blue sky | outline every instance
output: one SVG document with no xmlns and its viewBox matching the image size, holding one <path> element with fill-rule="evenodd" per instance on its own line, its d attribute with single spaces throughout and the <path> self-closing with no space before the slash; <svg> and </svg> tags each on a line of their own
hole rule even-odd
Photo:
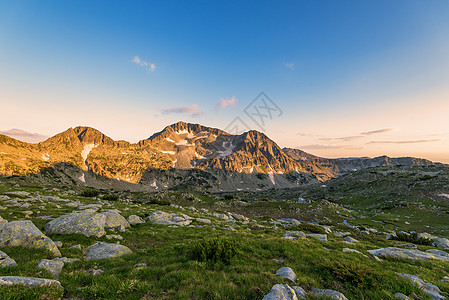
<svg viewBox="0 0 449 300">
<path fill-rule="evenodd" d="M 0 6 L 0 100 L 6 116 L 0 120 L 0 131 L 16 128 L 49 136 L 73 126 L 86 125 L 95 127 L 114 138 L 135 141 L 145 138 L 169 124 L 181 120 L 200 123 L 214 127 L 225 128 L 262 91 L 266 92 L 284 112 L 282 116 L 267 123 L 264 131 L 282 146 L 299 147 L 315 154 L 331 157 L 346 156 L 411 155 L 449 161 L 449 123 L 446 116 L 449 109 L 449 1 L 353 1 L 51 1 L 1 1 Z M 378 134 L 366 135 L 360 133 L 388 129 Z M 259 129 L 248 120 L 249 128 Z"/>
</svg>

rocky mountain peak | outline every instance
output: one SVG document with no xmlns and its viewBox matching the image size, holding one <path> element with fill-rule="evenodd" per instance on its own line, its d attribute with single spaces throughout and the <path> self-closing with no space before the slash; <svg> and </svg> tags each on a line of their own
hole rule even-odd
<svg viewBox="0 0 449 300">
<path fill-rule="evenodd" d="M 78 126 L 73 129 L 73 130 L 82 144 L 87 145 L 85 144 L 108 145 L 112 145 L 114 144 L 114 140 L 104 134 L 95 128 L 83 126 Z"/>
</svg>

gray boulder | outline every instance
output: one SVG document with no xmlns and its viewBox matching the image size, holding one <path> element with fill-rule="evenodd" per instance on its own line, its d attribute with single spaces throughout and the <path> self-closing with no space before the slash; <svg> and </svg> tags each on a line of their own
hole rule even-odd
<svg viewBox="0 0 449 300">
<path fill-rule="evenodd" d="M 287 285 L 277 284 L 272 287 L 272 288 L 269 294 L 265 295 L 262 300 L 296 300 L 298 299 L 294 290 L 289 286 Z"/>
<path fill-rule="evenodd" d="M 333 290 L 327 289 L 318 289 L 314 288 L 311 292 L 315 297 L 321 297 L 330 299 L 341 300 L 347 300 L 347 298 L 341 293 Z"/>
<path fill-rule="evenodd" d="M 297 299 L 306 299 L 307 295 L 304 289 L 298 286 L 294 286 L 292 287 L 296 294 Z"/>
<path fill-rule="evenodd" d="M 449 261 L 448 257 L 433 253 L 429 252 L 424 252 L 414 249 L 404 249 L 393 247 L 389 247 L 387 248 L 383 248 L 371 250 L 367 250 L 371 255 L 389 257 L 403 259 L 411 259 L 415 260 L 428 259 L 435 259 L 445 261 Z"/>
<path fill-rule="evenodd" d="M 58 260 L 53 260 L 43 259 L 38 263 L 37 267 L 43 269 L 44 269 L 51 273 L 52 276 L 57 277 L 58 277 L 63 268 L 64 264 L 62 261 Z"/>
<path fill-rule="evenodd" d="M 352 244 L 354 244 L 358 242 L 359 241 L 349 236 L 347 236 L 343 238 L 345 242 Z"/>
<path fill-rule="evenodd" d="M 432 240 L 435 247 L 443 249 L 449 249 L 449 239 L 445 238 L 436 238 Z"/>
<path fill-rule="evenodd" d="M 128 221 L 122 216 L 117 212 L 113 210 L 109 210 L 111 211 L 107 211 L 99 213 L 100 215 L 104 215 L 105 217 L 105 223 L 104 227 L 108 229 L 116 228 L 117 227 L 122 226 L 125 228 L 131 227 Z"/>
<path fill-rule="evenodd" d="M 3 267 L 12 267 L 17 265 L 18 264 L 5 253 L 1 251 L 0 252 L 0 268 Z"/>
<path fill-rule="evenodd" d="M 54 287 L 58 288 L 63 289 L 63 288 L 59 281 L 55 280 L 39 278 L 28 277 L 12 276 L 4 276 L 0 277 L 0 286 L 11 286 L 20 285 L 31 288 L 38 287 Z"/>
<path fill-rule="evenodd" d="M 180 213 L 176 214 L 172 214 L 161 211 L 156 211 L 145 218 L 146 221 L 155 224 L 167 225 L 171 225 L 186 226 L 190 224 L 192 218 L 184 214 Z"/>
<path fill-rule="evenodd" d="M 293 270 L 289 267 L 284 267 L 279 269 L 278 269 L 275 275 L 276 276 L 287 279 L 291 280 L 292 282 L 296 282 L 296 275 Z"/>
<path fill-rule="evenodd" d="M 411 299 L 406 295 L 401 293 L 395 293 L 393 296 L 394 298 L 399 299 L 407 300 Z"/>
<path fill-rule="evenodd" d="M 112 244 L 100 242 L 95 244 L 91 246 L 86 249 L 86 259 L 90 260 L 95 259 L 105 259 L 123 256 L 124 255 L 130 254 L 133 252 L 127 247 L 122 245 L 116 244 Z"/>
<path fill-rule="evenodd" d="M 62 256 L 59 250 L 53 241 L 42 233 L 31 221 L 13 221 L 8 223 L 0 224 L 0 247 L 9 247 L 20 246 L 30 248 L 35 248 L 42 249 L 46 250 L 50 252 L 55 256 Z"/>
<path fill-rule="evenodd" d="M 136 226 L 137 224 L 141 224 L 146 222 L 140 217 L 136 215 L 131 215 L 126 219 L 131 226 Z"/>
<path fill-rule="evenodd" d="M 439 300 L 446 299 L 445 297 L 441 295 L 441 291 L 438 287 L 434 285 L 429 283 L 425 283 L 424 281 L 417 277 L 413 275 L 407 274 L 395 273 L 399 276 L 406 279 L 410 280 L 413 284 L 419 288 L 424 292 L 428 294 L 431 298 L 435 300 Z"/>
<path fill-rule="evenodd" d="M 293 237 L 297 237 L 306 238 L 306 234 L 302 231 L 286 231 L 286 232 L 283 237 L 284 238 Z"/>
<path fill-rule="evenodd" d="M 327 235 L 325 234 L 307 234 L 308 237 L 311 237 L 321 241 L 327 242 Z"/>
<path fill-rule="evenodd" d="M 89 213 L 82 212 L 78 213 L 72 213 L 58 217 L 58 218 L 51 221 L 44 226 L 44 229 L 47 234 L 82 234 L 88 237 L 92 236 L 96 237 L 100 237 L 106 234 L 105 229 L 106 219 L 106 215 L 102 214 L 94 213 Z"/>
<path fill-rule="evenodd" d="M 444 257 L 447 257 L 449 260 L 449 253 L 446 252 L 442 250 L 434 249 L 429 249 L 425 251 L 431 253 Z"/>
</svg>

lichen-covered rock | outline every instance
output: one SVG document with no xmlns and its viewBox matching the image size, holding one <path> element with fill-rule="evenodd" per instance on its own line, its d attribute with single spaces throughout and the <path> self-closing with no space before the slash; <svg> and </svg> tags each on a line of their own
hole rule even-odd
<svg viewBox="0 0 449 300">
<path fill-rule="evenodd" d="M 95 259 L 106 259 L 115 257 L 119 257 L 127 254 L 131 254 L 133 252 L 127 247 L 122 245 L 116 244 L 112 244 L 100 242 L 95 244 L 91 246 L 86 249 L 86 259 L 90 260 Z"/>
<path fill-rule="evenodd" d="M 54 287 L 58 288 L 63 289 L 63 288 L 59 281 L 55 280 L 39 278 L 28 277 L 12 276 L 4 276 L 0 277 L 0 286 L 11 286 L 20 285 L 31 288 L 38 287 Z"/>
<path fill-rule="evenodd" d="M 296 300 L 298 299 L 294 290 L 289 286 L 287 285 L 277 284 L 272 287 L 272 288 L 269 294 L 265 295 L 263 299 L 261 300 Z"/>
<path fill-rule="evenodd" d="M 432 284 L 428 283 L 426 283 L 422 280 L 416 276 L 408 274 L 395 273 L 399 276 L 406 279 L 410 280 L 413 284 L 419 288 L 424 292 L 428 294 L 431 298 L 435 300 L 439 300 L 446 299 L 445 297 L 441 295 L 441 293 L 440 289 L 436 286 Z"/>
<path fill-rule="evenodd" d="M 79 212 L 81 213 L 72 213 L 58 217 L 58 218 L 51 221 L 44 226 L 44 229 L 47 234 L 82 234 L 88 237 L 92 236 L 96 237 L 100 237 L 106 234 L 105 229 L 106 217 L 107 216 L 103 214 Z"/>
<path fill-rule="evenodd" d="M 37 267 L 43 269 L 44 269 L 51 273 L 52 276 L 57 277 L 58 277 L 64 266 L 64 264 L 62 261 L 58 260 L 53 260 L 43 259 L 38 263 Z"/>
<path fill-rule="evenodd" d="M 105 218 L 105 223 L 104 227 L 108 229 L 115 228 L 119 226 L 123 226 L 125 228 L 131 227 L 128 221 L 122 216 L 117 212 L 113 210 L 110 211 L 107 211 L 99 213 L 100 215 L 104 215 L 106 219 Z"/>
<path fill-rule="evenodd" d="M 426 259 L 435 259 L 445 261 L 449 261 L 448 257 L 439 254 L 428 252 L 424 252 L 414 249 L 404 249 L 393 247 L 384 248 L 369 250 L 368 251 L 371 255 L 378 256 L 382 256 L 403 259 L 411 259 L 415 260 Z"/>
<path fill-rule="evenodd" d="M 296 282 L 296 275 L 293 270 L 289 267 L 285 267 L 278 269 L 275 275 L 279 277 L 291 280 L 292 282 Z"/>
<path fill-rule="evenodd" d="M 0 252 L 0 267 L 9 267 L 16 266 L 17 264 L 14 260 L 10 258 L 7 254 L 1 251 Z"/>
<path fill-rule="evenodd" d="M 44 249 L 50 252 L 56 256 L 62 256 L 59 250 L 53 241 L 42 233 L 31 221 L 13 221 L 8 223 L 0 224 L 0 247 L 10 247 L 19 246 L 31 248 Z"/>
<path fill-rule="evenodd" d="M 127 219 L 128 223 L 132 226 L 136 226 L 137 224 L 141 224 L 146 222 L 140 217 L 136 215 L 130 215 Z"/>
<path fill-rule="evenodd" d="M 190 224 L 192 218 L 184 214 L 180 213 L 176 214 L 172 214 L 161 211 L 156 211 L 145 218 L 146 221 L 149 222 L 156 224 L 167 225 L 171 225 L 186 226 Z"/>
<path fill-rule="evenodd" d="M 443 249 L 449 249 L 449 239 L 445 238 L 436 238 L 432 240 L 435 247 Z"/>
<path fill-rule="evenodd" d="M 315 297 L 324 297 L 329 299 L 342 300 L 347 300 L 347 298 L 341 293 L 333 290 L 327 289 L 318 289 L 314 288 L 311 292 Z"/>
</svg>

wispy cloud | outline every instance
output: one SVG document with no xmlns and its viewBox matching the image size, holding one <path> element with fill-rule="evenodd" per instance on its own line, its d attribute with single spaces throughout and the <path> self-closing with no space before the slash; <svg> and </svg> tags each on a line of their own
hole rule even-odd
<svg viewBox="0 0 449 300">
<path fill-rule="evenodd" d="M 227 107 L 234 106 L 238 101 L 238 99 L 234 96 L 229 99 L 227 99 L 221 98 L 216 104 L 216 110 L 223 109 Z"/>
<path fill-rule="evenodd" d="M 0 130 L 0 134 L 9 136 L 18 140 L 26 142 L 35 143 L 40 142 L 46 139 L 48 137 L 47 136 L 37 133 L 32 133 L 19 129 L 9 129 L 11 130 L 1 131 Z"/>
<path fill-rule="evenodd" d="M 300 132 L 295 135 L 306 137 L 315 137 L 320 135 L 314 134 Z"/>
<path fill-rule="evenodd" d="M 423 140 L 415 140 L 397 141 L 372 141 L 367 144 L 408 144 L 423 143 L 436 142 L 441 140 L 439 139 L 425 139 Z"/>
<path fill-rule="evenodd" d="M 297 147 L 301 149 L 317 150 L 321 150 L 338 149 L 344 149 L 348 150 L 357 149 L 361 149 L 361 147 L 356 147 L 344 145 L 326 144 L 314 144 L 310 145 L 305 145 L 301 147 Z"/>
<path fill-rule="evenodd" d="M 363 138 L 363 136 L 349 136 L 345 137 L 331 138 L 321 138 L 318 140 L 327 141 L 352 141 Z"/>
<path fill-rule="evenodd" d="M 134 56 L 131 62 L 136 64 L 142 67 L 144 67 L 148 69 L 149 71 L 154 72 L 156 69 L 156 65 L 152 63 L 146 62 L 148 61 L 144 61 L 138 56 Z"/>
<path fill-rule="evenodd" d="M 204 113 L 201 109 L 197 104 L 193 104 L 189 106 L 187 106 L 175 107 L 167 109 L 163 109 L 162 108 L 161 113 L 165 115 L 170 114 L 177 114 L 188 113 L 192 115 L 193 116 L 198 116 L 204 114 Z"/>
<path fill-rule="evenodd" d="M 289 69 L 292 70 L 294 69 L 294 63 L 288 62 L 283 64 L 285 65 L 284 66 Z"/>
<path fill-rule="evenodd" d="M 361 135 L 373 135 L 385 133 L 394 130 L 390 128 L 386 128 L 384 129 L 374 130 L 372 131 L 362 132 Z"/>
</svg>

